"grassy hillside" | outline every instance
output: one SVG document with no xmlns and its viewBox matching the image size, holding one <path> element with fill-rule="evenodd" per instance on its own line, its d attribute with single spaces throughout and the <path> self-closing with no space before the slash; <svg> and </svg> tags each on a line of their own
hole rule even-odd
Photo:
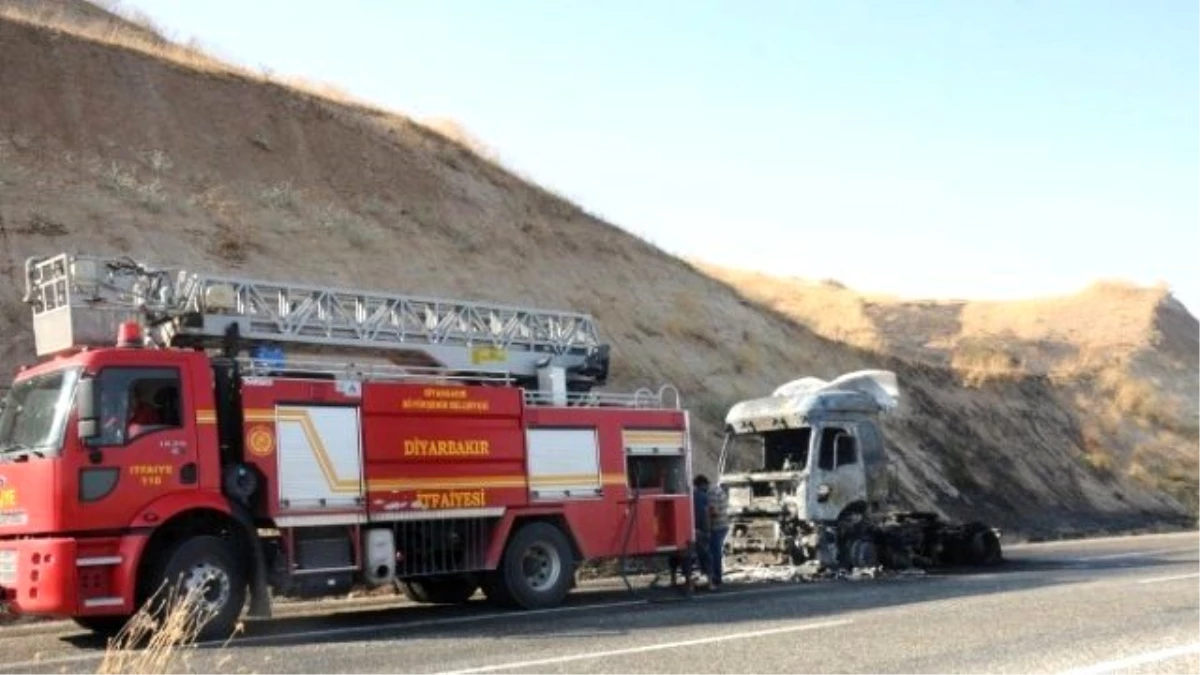
<svg viewBox="0 0 1200 675">
<path fill-rule="evenodd" d="M 946 361 L 910 359 L 804 324 L 789 312 L 710 276 L 512 174 L 462 143 L 398 114 L 364 107 L 328 91 L 278 82 L 99 19 L 76 16 L 73 2 L 58 3 L 61 13 L 32 15 L 22 3 L 0 0 L 0 209 L 0 367 L 6 374 L 32 357 L 28 312 L 18 301 L 24 257 L 64 250 L 131 255 L 160 264 L 184 264 L 247 275 L 574 309 L 594 313 L 613 348 L 613 390 L 672 382 L 693 414 L 699 468 L 709 472 L 719 447 L 721 420 L 729 405 L 804 374 L 828 378 L 863 367 L 896 369 L 906 397 L 902 408 L 887 423 L 906 502 L 959 517 L 978 516 L 1026 533 L 1141 527 L 1186 519 L 1191 506 L 1146 480 L 1094 463 L 1089 456 L 1121 453 L 1120 438 L 1089 435 L 1087 414 L 1049 374 L 1016 370 L 978 381 Z"/>
</svg>

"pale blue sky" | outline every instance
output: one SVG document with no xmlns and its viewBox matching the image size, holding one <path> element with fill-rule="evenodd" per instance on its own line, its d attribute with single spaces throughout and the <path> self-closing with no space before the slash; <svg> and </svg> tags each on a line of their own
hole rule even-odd
<svg viewBox="0 0 1200 675">
<path fill-rule="evenodd" d="M 929 297 L 1013 298 L 1072 292 L 1099 278 L 1122 278 L 1145 284 L 1166 281 L 1193 312 L 1200 308 L 1200 67 L 1200 17 L 1196 0 L 1078 0 L 611 2 L 575 0 L 323 0 L 125 0 L 179 39 L 194 37 L 218 55 L 251 67 L 333 83 L 359 98 L 416 117 L 452 117 L 497 151 L 503 163 L 673 253 L 778 274 L 837 279 L 860 290 Z"/>
</svg>

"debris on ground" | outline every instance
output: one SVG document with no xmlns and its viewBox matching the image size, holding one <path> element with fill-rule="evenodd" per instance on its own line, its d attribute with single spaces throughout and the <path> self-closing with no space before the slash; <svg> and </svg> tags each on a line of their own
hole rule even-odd
<svg viewBox="0 0 1200 675">
<path fill-rule="evenodd" d="M 769 564 L 763 563 L 733 567 L 723 573 L 723 578 L 728 581 L 746 583 L 762 583 L 766 582 L 791 583 L 844 579 L 852 581 L 870 580 L 887 577 L 925 575 L 925 570 L 917 568 L 901 570 L 886 569 L 881 566 L 833 570 L 823 567 L 818 561 L 809 561 L 798 565 L 784 564 Z"/>
</svg>

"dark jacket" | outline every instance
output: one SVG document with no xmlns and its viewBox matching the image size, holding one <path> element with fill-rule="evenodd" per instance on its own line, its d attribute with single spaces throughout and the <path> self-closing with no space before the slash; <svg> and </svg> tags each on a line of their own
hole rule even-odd
<svg viewBox="0 0 1200 675">
<path fill-rule="evenodd" d="M 706 533 L 711 531 L 709 516 L 709 497 L 707 491 L 702 488 L 696 487 L 693 491 L 693 503 L 694 509 L 695 529 Z"/>
</svg>

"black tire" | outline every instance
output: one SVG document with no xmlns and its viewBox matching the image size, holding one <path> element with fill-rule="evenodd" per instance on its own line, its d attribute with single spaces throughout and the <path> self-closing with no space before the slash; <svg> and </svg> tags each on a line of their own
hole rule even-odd
<svg viewBox="0 0 1200 675">
<path fill-rule="evenodd" d="M 878 548 L 873 540 L 867 537 L 861 537 L 851 542 L 847 548 L 847 560 L 848 564 L 851 569 L 862 569 L 873 568 L 879 565 L 879 557 Z"/>
<path fill-rule="evenodd" d="M 519 607 L 525 609 L 539 609 L 559 606 L 571 588 L 575 566 L 575 561 L 569 541 L 559 528 L 544 522 L 533 522 L 524 526 L 510 538 L 498 569 L 485 586 L 489 598 L 499 604 Z"/>
<path fill-rule="evenodd" d="M 474 594 L 479 587 L 479 582 L 471 575 L 462 574 L 454 575 L 438 576 L 402 581 L 403 593 L 412 601 L 421 603 L 442 604 L 461 604 L 467 602 Z"/>
<path fill-rule="evenodd" d="M 167 597 L 182 598 L 189 588 L 195 588 L 201 592 L 201 601 L 212 617 L 199 631 L 196 639 L 203 640 L 226 639 L 232 634 L 245 604 L 247 592 L 245 568 L 230 541 L 214 536 L 198 536 L 180 542 L 166 558 L 166 562 L 155 577 L 155 582 L 166 587 L 155 599 L 155 606 L 151 608 L 156 614 L 171 610 L 164 606 Z"/>
<path fill-rule="evenodd" d="M 130 616 L 110 616 L 90 616 L 74 617 L 73 621 L 82 628 L 104 637 L 112 637 L 118 634 L 128 621 Z"/>
<path fill-rule="evenodd" d="M 967 560 L 971 565 L 982 566 L 996 566 L 1002 561 L 1002 552 L 999 538 L 992 529 L 982 525 L 978 525 L 971 528 L 968 535 Z"/>
</svg>

